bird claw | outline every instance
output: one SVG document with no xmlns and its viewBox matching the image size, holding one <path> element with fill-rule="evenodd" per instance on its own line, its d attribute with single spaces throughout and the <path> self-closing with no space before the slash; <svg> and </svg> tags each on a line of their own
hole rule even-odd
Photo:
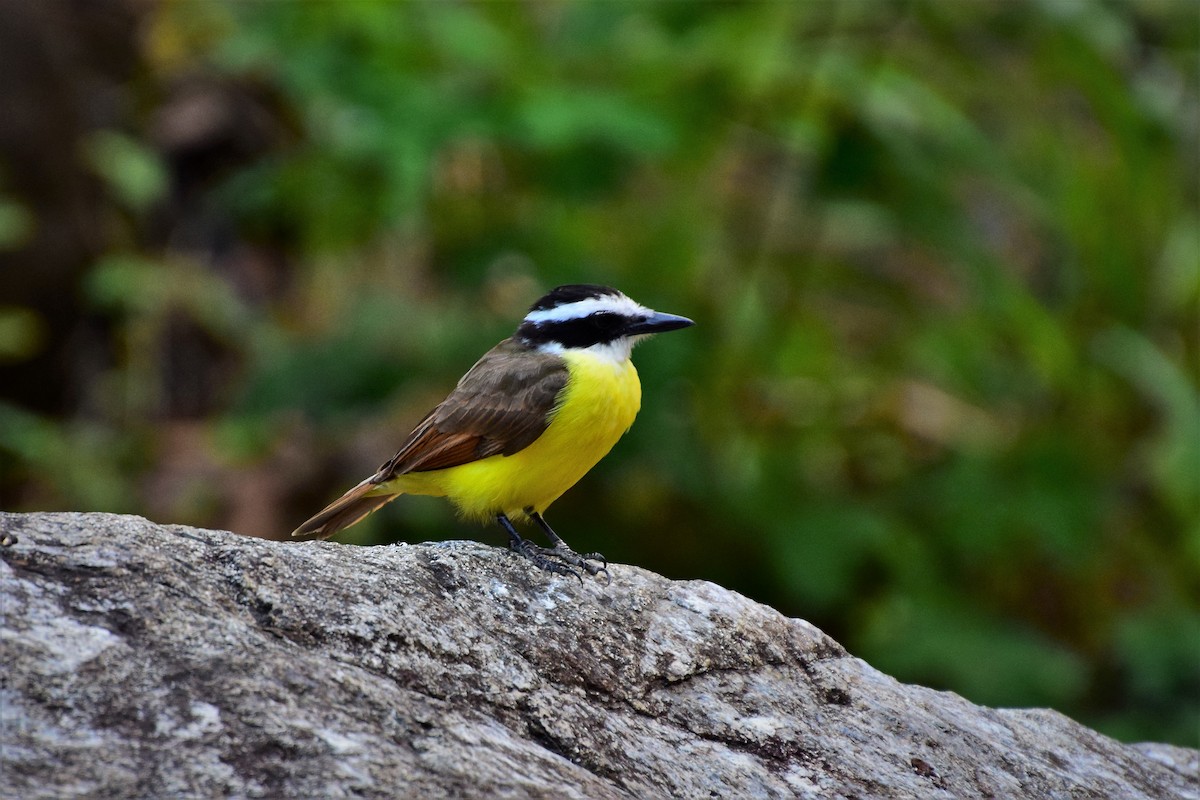
<svg viewBox="0 0 1200 800">
<path fill-rule="evenodd" d="M 543 553 L 547 555 L 553 555 L 572 565 L 582 569 L 592 576 L 596 576 L 603 573 L 606 586 L 611 585 L 612 579 L 607 567 L 608 563 L 606 558 L 602 554 L 594 552 L 579 555 L 564 544 L 560 543 L 552 548 L 542 548 Z M 602 562 L 600 567 L 589 562 L 596 561 Z"/>
<path fill-rule="evenodd" d="M 539 546 L 527 540 L 522 539 L 512 543 L 512 548 L 542 570 L 556 574 L 574 576 L 582 583 L 582 575 L 580 570 L 585 571 L 592 577 L 603 573 L 606 586 L 611 584 L 611 576 L 607 568 L 607 559 L 599 553 L 578 554 L 564 544 L 548 548 Z M 592 561 L 599 561 L 602 565 L 593 564 Z"/>
</svg>

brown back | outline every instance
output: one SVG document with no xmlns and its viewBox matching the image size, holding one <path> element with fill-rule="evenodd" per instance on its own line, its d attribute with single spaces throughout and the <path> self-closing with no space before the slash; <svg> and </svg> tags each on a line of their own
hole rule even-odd
<svg viewBox="0 0 1200 800">
<path fill-rule="evenodd" d="M 568 378 L 566 362 L 559 356 L 537 352 L 511 338 L 501 342 L 485 354 L 462 378 L 455 389 L 417 425 L 395 456 L 383 465 L 370 482 L 377 485 L 401 474 L 449 468 L 498 454 L 511 455 L 527 447 L 543 433 L 549 422 L 549 417 Z"/>
</svg>

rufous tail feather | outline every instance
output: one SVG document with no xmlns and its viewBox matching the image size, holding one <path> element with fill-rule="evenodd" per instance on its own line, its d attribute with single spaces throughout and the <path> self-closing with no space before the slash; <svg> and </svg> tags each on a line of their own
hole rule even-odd
<svg viewBox="0 0 1200 800">
<path fill-rule="evenodd" d="M 324 539 L 356 523 L 395 498 L 399 494 L 369 494 L 373 490 L 377 490 L 378 486 L 368 481 L 364 481 L 305 522 L 292 532 L 292 537 L 300 539 Z"/>
</svg>

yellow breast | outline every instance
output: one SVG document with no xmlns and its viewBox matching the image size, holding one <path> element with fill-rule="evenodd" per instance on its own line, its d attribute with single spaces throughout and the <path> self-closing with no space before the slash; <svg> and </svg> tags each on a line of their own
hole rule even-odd
<svg viewBox="0 0 1200 800">
<path fill-rule="evenodd" d="M 403 475 L 396 479 L 394 486 L 405 493 L 447 496 L 465 516 L 488 519 L 500 511 L 517 520 L 524 517 L 526 507 L 541 513 L 603 458 L 631 425 L 640 407 L 641 389 L 636 369 L 628 359 L 617 360 L 585 351 L 564 352 L 570 375 L 548 429 L 529 446 L 512 456 L 495 456 L 448 469 Z"/>
</svg>

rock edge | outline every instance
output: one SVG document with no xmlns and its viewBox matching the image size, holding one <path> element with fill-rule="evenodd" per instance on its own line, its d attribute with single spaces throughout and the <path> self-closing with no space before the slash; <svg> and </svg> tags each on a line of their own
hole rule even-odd
<svg viewBox="0 0 1200 800">
<path fill-rule="evenodd" d="M 0 796 L 31 798 L 96 797 L 524 797 L 551 798 L 740 797 L 869 798 L 991 797 L 1200 798 L 1200 752 L 1166 745 L 1122 745 L 1049 710 L 984 709 L 953 694 L 900 683 L 855 658 L 820 630 L 708 582 L 672 581 L 633 566 L 613 565 L 611 586 L 546 575 L 504 550 L 467 542 L 361 548 L 330 543 L 277 543 L 112 514 L 0 514 L 0 537 L 16 534 L 18 543 L 0 549 L 0 703 Z"/>
</svg>

